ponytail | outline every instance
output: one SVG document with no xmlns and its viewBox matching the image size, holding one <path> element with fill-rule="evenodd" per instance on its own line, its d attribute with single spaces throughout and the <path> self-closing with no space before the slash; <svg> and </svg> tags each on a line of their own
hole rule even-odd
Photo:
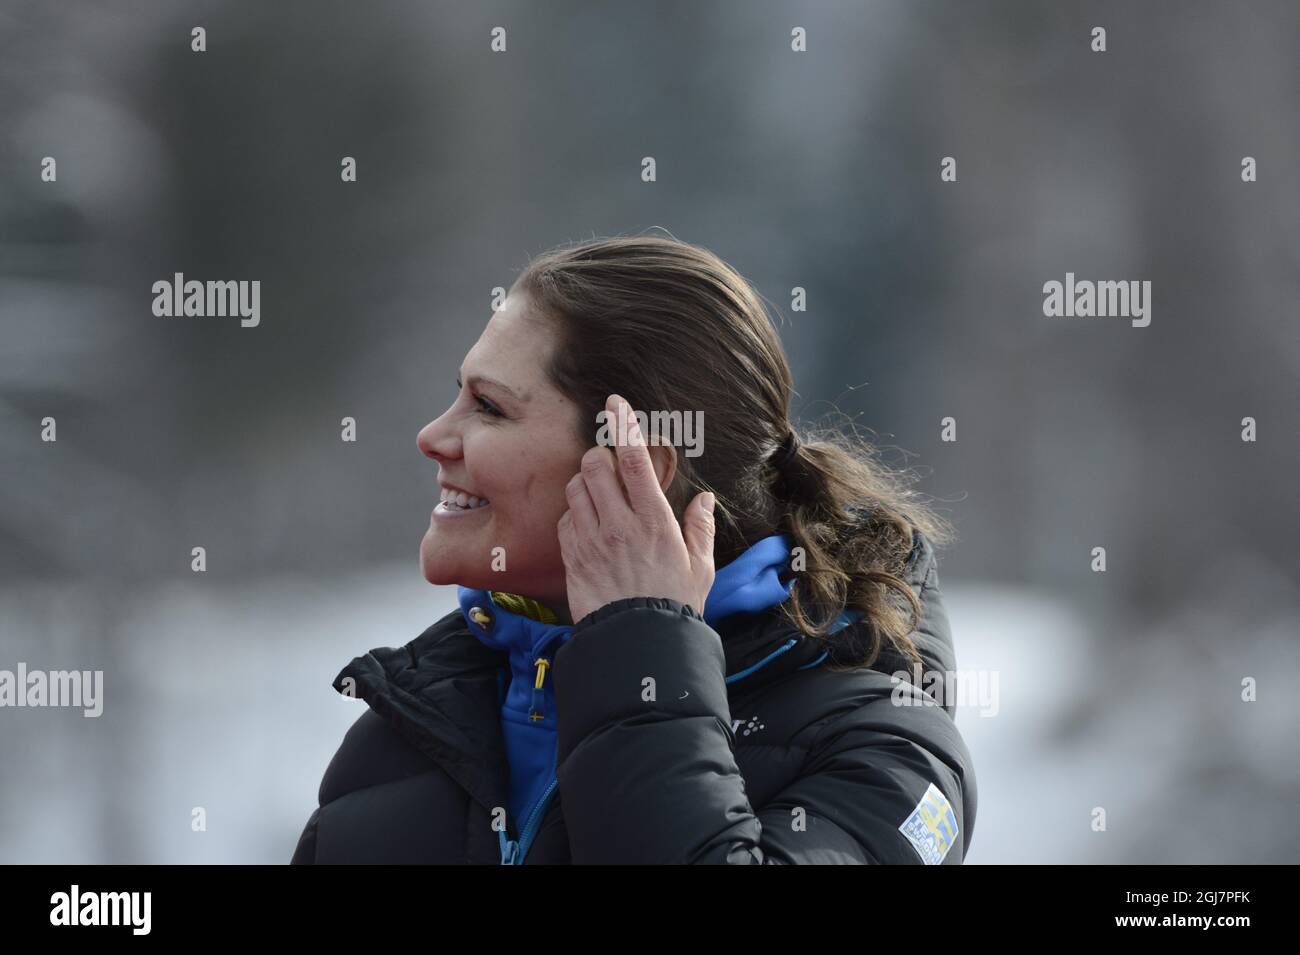
<svg viewBox="0 0 1300 955">
<path fill-rule="evenodd" d="M 951 535 L 947 523 L 917 507 L 902 480 L 871 460 L 874 452 L 833 431 L 819 440 L 804 442 L 793 429 L 769 458 L 772 494 L 777 499 L 781 528 L 801 551 L 802 569 L 795 572 L 789 615 L 796 627 L 813 637 L 823 638 L 842 610 L 862 611 L 864 625 L 839 630 L 831 641 L 831 665 L 838 670 L 872 665 L 888 643 L 914 666 L 922 662 L 910 635 L 919 627 L 923 606 L 905 576 L 916 532 L 926 533 L 933 543 L 946 543 Z"/>
</svg>

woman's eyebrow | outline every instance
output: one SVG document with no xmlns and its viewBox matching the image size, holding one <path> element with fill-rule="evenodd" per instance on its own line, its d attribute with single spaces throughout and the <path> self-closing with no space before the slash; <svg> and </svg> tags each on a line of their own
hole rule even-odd
<svg viewBox="0 0 1300 955">
<path fill-rule="evenodd" d="M 481 384 L 487 384 L 499 389 L 511 397 L 522 402 L 526 402 L 530 399 L 526 392 L 522 393 L 518 392 L 501 382 L 485 376 L 474 374 L 467 376 L 466 380 L 470 385 Z"/>
</svg>

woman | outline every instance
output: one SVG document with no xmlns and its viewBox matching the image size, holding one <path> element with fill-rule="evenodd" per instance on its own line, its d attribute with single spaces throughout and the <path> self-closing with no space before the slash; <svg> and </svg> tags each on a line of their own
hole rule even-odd
<svg viewBox="0 0 1300 955">
<path fill-rule="evenodd" d="M 869 450 L 834 432 L 819 442 L 799 439 L 787 416 L 793 383 L 782 347 L 758 295 L 736 272 L 707 250 L 658 237 L 619 237 L 558 249 L 531 262 L 465 358 L 454 403 L 417 436 L 420 450 L 438 463 L 439 500 L 420 548 L 423 575 L 432 584 L 458 584 L 460 607 L 402 648 L 381 648 L 352 660 L 333 686 L 368 703 L 327 769 L 293 863 L 961 863 L 971 838 L 976 808 L 976 778 L 939 675 L 956 667 L 933 552 L 951 533 Z M 650 422 L 694 422 L 697 447 L 678 447 L 682 433 L 644 433 L 631 412 Z"/>
</svg>

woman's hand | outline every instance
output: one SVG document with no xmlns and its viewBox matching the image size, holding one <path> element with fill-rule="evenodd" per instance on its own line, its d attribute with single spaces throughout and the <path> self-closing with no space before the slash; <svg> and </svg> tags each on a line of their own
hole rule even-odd
<svg viewBox="0 0 1300 955">
<path fill-rule="evenodd" d="M 565 486 L 569 508 L 556 525 L 566 573 L 568 602 L 574 623 L 608 603 L 627 597 L 666 597 L 691 606 L 701 615 L 714 579 L 714 497 L 709 491 L 696 495 L 684 512 L 681 528 L 660 486 L 649 452 L 630 407 L 617 395 L 610 395 L 605 409 L 620 426 L 614 434 L 627 434 L 628 444 L 615 442 L 616 454 L 607 447 L 595 446 L 584 454 L 580 472 Z"/>
</svg>

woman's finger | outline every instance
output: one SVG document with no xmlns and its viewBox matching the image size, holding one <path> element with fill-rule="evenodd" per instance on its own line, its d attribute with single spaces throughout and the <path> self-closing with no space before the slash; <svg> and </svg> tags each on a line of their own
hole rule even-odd
<svg viewBox="0 0 1300 955">
<path fill-rule="evenodd" d="M 582 474 L 578 472 L 566 485 L 566 497 L 575 530 L 581 535 L 591 537 L 597 532 L 599 523 L 595 507 Z"/>
<path fill-rule="evenodd" d="M 660 514 L 671 509 L 660 487 L 653 463 L 631 406 L 616 394 L 608 396 L 606 410 L 619 424 L 618 434 L 627 438 L 626 444 L 621 440 L 615 442 L 619 474 L 626 489 L 631 509 L 641 515 Z"/>
<path fill-rule="evenodd" d="M 597 446 L 588 450 L 583 457 L 580 472 L 595 508 L 599 524 L 624 522 L 630 511 L 616 471 L 616 458 L 608 448 Z"/>
</svg>

